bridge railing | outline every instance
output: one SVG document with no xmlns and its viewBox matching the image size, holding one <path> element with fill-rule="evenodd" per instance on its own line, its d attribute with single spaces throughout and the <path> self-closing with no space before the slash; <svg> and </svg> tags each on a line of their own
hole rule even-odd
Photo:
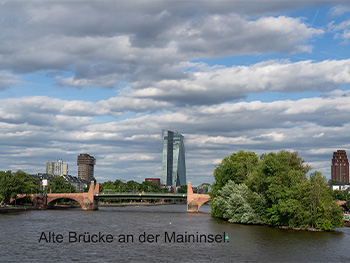
<svg viewBox="0 0 350 263">
<path fill-rule="evenodd" d="M 132 193 L 109 192 L 105 192 L 103 193 L 95 194 L 94 196 L 98 198 L 104 198 L 102 197 L 109 198 L 117 198 L 121 199 L 132 198 L 148 198 L 146 197 L 153 198 L 165 199 L 169 198 L 171 199 L 175 198 L 175 199 L 179 198 L 183 198 L 183 199 L 187 198 L 187 194 L 181 194 L 177 193 L 173 194 L 169 193 L 136 193 L 130 192 Z"/>
<path fill-rule="evenodd" d="M 144 192 L 146 193 L 138 192 L 117 192 L 108 191 L 104 192 L 100 192 L 99 195 L 110 194 L 127 195 L 132 195 L 130 194 L 139 195 L 171 195 L 176 195 L 181 196 L 186 195 L 188 194 L 182 193 L 170 193 L 154 192 Z"/>
</svg>

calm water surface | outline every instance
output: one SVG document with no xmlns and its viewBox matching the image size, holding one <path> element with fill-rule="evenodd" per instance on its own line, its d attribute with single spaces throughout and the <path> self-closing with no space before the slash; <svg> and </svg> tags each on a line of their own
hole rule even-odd
<svg viewBox="0 0 350 263">
<path fill-rule="evenodd" d="M 187 214 L 185 205 L 167 205 L 169 206 L 125 207 L 102 207 L 97 211 L 83 211 L 79 209 L 60 210 L 31 211 L 15 214 L 0 214 L 0 262 L 169 262 L 348 262 L 350 258 L 350 228 L 343 228 L 333 232 L 311 232 L 274 229 L 262 226 L 251 226 L 232 224 L 210 217 L 210 206 L 201 206 L 201 213 L 195 214 Z M 215 243 L 166 243 L 164 239 L 164 233 L 185 234 L 185 230 L 189 234 L 211 234 L 216 235 L 225 232 L 229 234 L 229 242 Z M 69 232 L 97 234 L 114 235 L 113 243 L 87 243 L 69 242 Z M 62 243 L 48 243 L 44 241 L 39 242 L 42 232 L 60 234 L 64 237 Z M 145 232 L 147 234 L 160 235 L 158 242 L 139 243 L 138 237 Z M 120 243 L 117 239 L 119 235 L 130 235 L 134 237 L 134 242 Z"/>
</svg>

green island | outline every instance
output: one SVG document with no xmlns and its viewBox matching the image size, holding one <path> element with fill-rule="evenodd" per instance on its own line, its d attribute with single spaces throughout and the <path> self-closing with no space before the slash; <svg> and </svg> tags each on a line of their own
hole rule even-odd
<svg viewBox="0 0 350 263">
<path fill-rule="evenodd" d="M 296 229 L 310 229 L 331 230 L 343 226 L 343 213 L 341 207 L 335 203 L 341 194 L 327 186 L 326 178 L 322 176 L 321 172 L 316 171 L 308 175 L 311 169 L 297 153 L 283 150 L 277 153 L 262 154 L 259 158 L 254 152 L 240 151 L 224 158 L 214 172 L 215 181 L 212 186 L 211 194 L 211 216 L 224 219 L 232 223 L 256 224 Z"/>
</svg>

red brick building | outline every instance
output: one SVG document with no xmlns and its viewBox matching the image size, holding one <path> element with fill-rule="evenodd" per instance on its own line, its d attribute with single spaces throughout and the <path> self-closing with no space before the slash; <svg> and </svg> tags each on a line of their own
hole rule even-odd
<svg viewBox="0 0 350 263">
<path fill-rule="evenodd" d="M 349 183 L 349 163 L 346 152 L 345 150 L 337 150 L 337 152 L 334 152 L 333 155 L 331 170 L 331 180 L 336 181 L 344 183 Z"/>
<path fill-rule="evenodd" d="M 156 183 L 159 187 L 160 185 L 160 178 L 145 178 L 145 181 L 148 181 Z"/>
</svg>

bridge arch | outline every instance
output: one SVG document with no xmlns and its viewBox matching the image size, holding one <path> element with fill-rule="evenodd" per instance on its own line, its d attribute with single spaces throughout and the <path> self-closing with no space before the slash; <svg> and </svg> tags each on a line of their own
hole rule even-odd
<svg viewBox="0 0 350 263">
<path fill-rule="evenodd" d="M 66 197 L 49 197 L 47 200 L 47 206 L 50 207 L 52 206 L 55 201 L 62 199 L 67 199 L 75 201 L 82 207 L 83 207 L 83 201 L 79 199 L 81 199 L 82 198 L 72 197 L 64 196 Z"/>
</svg>

